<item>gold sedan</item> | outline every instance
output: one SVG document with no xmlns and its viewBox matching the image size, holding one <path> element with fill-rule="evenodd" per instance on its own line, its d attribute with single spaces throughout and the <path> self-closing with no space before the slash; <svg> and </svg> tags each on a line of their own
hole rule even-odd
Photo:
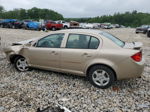
<svg viewBox="0 0 150 112">
<path fill-rule="evenodd" d="M 111 86 L 115 80 L 127 79 L 129 78 L 138 77 L 142 74 L 144 66 L 144 60 L 142 56 L 141 48 L 142 44 L 139 42 L 130 43 L 124 42 L 120 40 L 116 37 L 106 32 L 101 31 L 97 30 L 85 30 L 78 29 L 74 30 L 64 30 L 50 33 L 48 36 L 36 39 L 33 39 L 16 43 L 9 47 L 4 49 L 6 55 L 8 60 L 15 65 L 16 69 L 22 72 L 27 71 L 32 68 L 38 68 L 42 69 L 55 71 L 59 72 L 75 74 L 84 76 L 88 77 L 89 81 L 95 86 L 103 89 Z"/>
</svg>

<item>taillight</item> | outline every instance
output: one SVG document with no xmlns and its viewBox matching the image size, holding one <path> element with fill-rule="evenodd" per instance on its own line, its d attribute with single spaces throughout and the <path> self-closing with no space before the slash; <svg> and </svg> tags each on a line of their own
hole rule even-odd
<svg viewBox="0 0 150 112">
<path fill-rule="evenodd" d="M 134 60 L 134 61 L 139 62 L 142 60 L 142 52 L 139 52 L 137 53 L 130 57 Z"/>
</svg>

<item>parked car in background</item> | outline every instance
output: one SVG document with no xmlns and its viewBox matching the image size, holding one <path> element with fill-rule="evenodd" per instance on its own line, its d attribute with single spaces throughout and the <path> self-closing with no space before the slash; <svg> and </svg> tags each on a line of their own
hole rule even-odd
<svg viewBox="0 0 150 112">
<path fill-rule="evenodd" d="M 23 28 L 26 29 L 27 29 L 27 26 L 28 22 L 32 22 L 32 20 L 30 20 L 26 19 L 28 20 L 23 20 Z"/>
<path fill-rule="evenodd" d="M 19 29 L 23 28 L 24 23 L 22 22 L 24 21 L 20 21 L 18 20 L 12 24 L 12 28 Z"/>
<path fill-rule="evenodd" d="M 112 29 L 113 27 L 114 26 L 110 23 L 102 23 L 101 26 L 101 28 L 106 29 Z"/>
<path fill-rule="evenodd" d="M 3 20 L 3 19 L 0 19 L 0 28 Z"/>
<path fill-rule="evenodd" d="M 66 29 L 70 28 L 70 23 L 62 20 L 57 20 L 59 21 L 55 21 L 56 23 L 63 24 L 63 28 Z"/>
<path fill-rule="evenodd" d="M 147 37 L 150 37 L 150 27 L 147 31 Z"/>
<path fill-rule="evenodd" d="M 98 23 L 80 23 L 80 28 L 87 29 L 99 29 L 100 28 L 100 24 Z"/>
<path fill-rule="evenodd" d="M 13 24 L 18 20 L 15 19 L 5 19 L 1 21 L 0 26 L 0 27 L 5 28 L 12 28 Z"/>
<path fill-rule="evenodd" d="M 70 28 L 80 28 L 80 23 L 76 21 L 70 21 Z"/>
<path fill-rule="evenodd" d="M 32 22 L 28 22 L 26 25 L 26 29 L 37 30 L 41 30 L 41 24 L 39 22 L 35 21 L 30 21 Z"/>
<path fill-rule="evenodd" d="M 61 20 L 55 22 L 58 23 L 63 24 L 63 28 L 66 29 L 79 28 L 80 28 L 80 23 L 75 21 L 66 22 Z"/>
<path fill-rule="evenodd" d="M 54 32 L 44 37 L 25 41 L 16 43 L 11 46 L 4 49 L 6 55 L 8 60 L 15 65 L 16 69 L 22 72 L 28 71 L 31 67 L 60 72 L 75 74 L 83 76 L 86 76 L 93 85 L 102 89 L 110 87 L 114 82 L 115 80 L 119 80 L 131 78 L 138 77 L 142 74 L 144 66 L 144 60 L 142 56 L 141 45 L 140 43 L 129 43 L 125 42 L 110 34 L 102 31 L 96 30 L 75 29 L 73 30 L 63 30 Z"/>
<path fill-rule="evenodd" d="M 106 29 L 111 29 L 114 28 L 110 25 L 101 25 L 101 28 Z"/>
<path fill-rule="evenodd" d="M 53 21 L 48 20 L 48 21 L 45 22 L 45 28 L 48 30 L 53 30 L 51 31 L 59 30 L 63 28 L 63 24 L 59 23 L 57 23 Z"/>
<path fill-rule="evenodd" d="M 94 29 L 95 25 L 91 23 L 86 23 L 84 26 L 85 29 Z"/>
<path fill-rule="evenodd" d="M 121 26 L 122 25 L 116 24 L 114 24 L 114 28 L 120 28 Z"/>
<path fill-rule="evenodd" d="M 135 32 L 138 33 L 142 33 L 146 34 L 148 29 L 149 27 L 150 29 L 150 25 L 143 25 L 139 27 L 137 27 Z"/>
</svg>

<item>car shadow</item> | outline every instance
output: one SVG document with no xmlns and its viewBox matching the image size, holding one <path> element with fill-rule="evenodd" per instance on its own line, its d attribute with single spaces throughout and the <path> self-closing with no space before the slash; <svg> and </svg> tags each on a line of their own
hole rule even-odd
<svg viewBox="0 0 150 112">
<path fill-rule="evenodd" d="M 86 84 L 91 82 L 88 81 L 88 78 L 84 76 L 81 76 L 73 74 L 66 73 L 56 72 L 48 70 L 44 70 L 35 68 L 33 70 L 37 72 L 42 72 L 46 74 L 51 74 L 49 75 L 53 74 L 57 75 L 55 76 L 62 78 L 60 77 L 64 77 L 69 80 L 71 79 L 72 80 L 76 79 L 74 80 L 80 80 L 80 83 L 83 83 L 81 84 L 85 86 L 83 87 L 90 88 L 92 87 L 97 88 L 90 84 Z M 141 78 L 132 78 L 134 79 L 115 81 L 114 83 L 110 88 L 111 90 L 114 86 L 115 87 L 119 88 L 119 90 L 128 89 L 137 89 L 138 87 L 139 82 L 137 82 L 141 80 Z M 98 87 L 97 89 L 99 89 Z"/>
</svg>

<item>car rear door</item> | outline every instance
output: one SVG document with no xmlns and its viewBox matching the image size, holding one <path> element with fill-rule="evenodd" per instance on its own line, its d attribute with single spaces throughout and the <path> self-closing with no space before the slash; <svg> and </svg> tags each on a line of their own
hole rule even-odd
<svg viewBox="0 0 150 112">
<path fill-rule="evenodd" d="M 98 51 L 97 47 L 98 49 L 100 41 L 98 38 L 87 35 L 81 34 L 69 34 L 67 39 L 65 49 L 64 47 L 61 51 L 61 68 L 62 70 L 74 73 L 77 73 L 82 74 L 84 70 L 86 65 L 93 59 L 97 56 Z M 91 45 L 90 43 L 91 41 Z"/>
<path fill-rule="evenodd" d="M 32 66 L 36 67 L 52 69 L 56 69 L 60 68 L 60 50 L 61 44 L 63 40 L 65 34 L 61 33 L 57 33 L 59 34 L 52 34 L 43 38 L 39 40 L 35 46 L 29 48 L 28 50 L 28 54 L 29 62 Z"/>
</svg>

